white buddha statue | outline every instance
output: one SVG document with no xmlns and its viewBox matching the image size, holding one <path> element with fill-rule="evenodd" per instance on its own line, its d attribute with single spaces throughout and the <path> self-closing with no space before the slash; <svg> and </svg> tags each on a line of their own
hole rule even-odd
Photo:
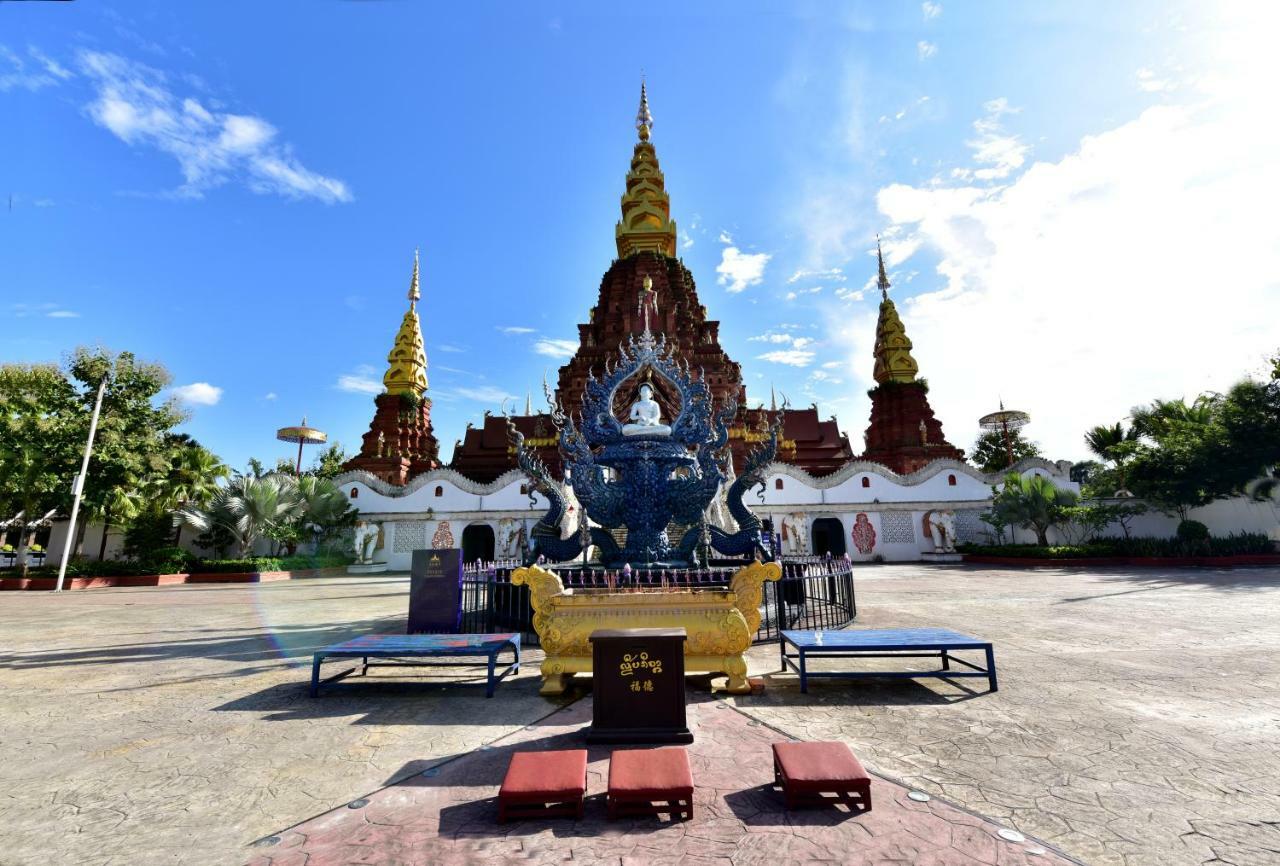
<svg viewBox="0 0 1280 866">
<path fill-rule="evenodd" d="M 652 387 L 647 384 L 640 385 L 639 398 L 631 407 L 629 414 L 629 422 L 622 427 L 623 436 L 648 435 L 646 436 L 669 436 L 671 432 L 670 427 L 661 423 L 661 409 L 657 402 L 652 399 Z"/>
</svg>

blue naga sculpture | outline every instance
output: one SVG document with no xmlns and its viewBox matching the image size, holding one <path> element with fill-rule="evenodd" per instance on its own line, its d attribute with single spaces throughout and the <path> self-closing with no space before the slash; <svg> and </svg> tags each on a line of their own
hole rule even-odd
<svg viewBox="0 0 1280 866">
<path fill-rule="evenodd" d="M 619 346 L 619 361 L 607 365 L 601 380 L 590 373 L 578 425 L 550 396 L 567 482 L 583 509 L 581 530 L 563 539 L 561 529 L 567 507 L 565 493 L 538 457 L 523 446 L 524 438 L 508 419 L 509 438 L 516 452 L 518 465 L 551 506 L 532 531 L 533 557 L 541 555 L 552 561 L 566 561 L 580 554 L 587 543 L 597 545 L 604 567 L 641 566 L 652 568 L 692 566 L 700 541 L 724 556 L 768 555 L 761 545 L 761 523 L 742 502 L 744 492 L 764 483 L 763 471 L 776 453 L 782 414 L 778 414 L 763 442 L 749 456 L 743 471 L 727 492 L 728 505 L 740 528 L 732 534 L 707 523 L 705 513 L 724 481 L 729 425 L 737 411 L 732 398 L 716 408 L 703 376 L 693 377 L 686 362 L 682 368 L 663 338 L 646 333 Z M 615 397 L 622 384 L 646 371 L 672 385 L 682 401 L 676 418 L 667 427 L 638 409 L 640 423 L 622 424 L 614 414 Z M 673 523 L 689 527 L 677 542 L 668 537 L 667 527 Z M 619 547 L 610 529 L 627 528 L 625 546 Z M 587 517 L 597 525 L 588 529 Z"/>
</svg>

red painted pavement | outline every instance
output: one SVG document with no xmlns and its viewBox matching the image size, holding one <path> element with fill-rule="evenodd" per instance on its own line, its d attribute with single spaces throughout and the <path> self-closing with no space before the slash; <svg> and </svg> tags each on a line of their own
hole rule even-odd
<svg viewBox="0 0 1280 866">
<path fill-rule="evenodd" d="M 736 866 L 779 866 L 796 863 L 881 864 L 897 866 L 1014 866 L 1018 864 L 1063 864 L 1076 862 L 1033 840 L 1015 844 L 997 837 L 998 825 L 935 799 L 927 803 L 912 802 L 903 786 L 872 775 L 872 812 L 859 814 L 836 808 L 785 812 L 780 791 L 774 789 L 770 743 L 789 738 L 753 721 L 724 703 L 708 698 L 687 707 L 696 742 L 688 747 L 696 787 L 694 820 L 674 823 L 654 818 L 607 821 L 604 801 L 610 746 L 589 749 L 586 819 L 546 819 L 497 824 L 496 795 L 514 750 L 582 748 L 581 729 L 590 722 L 591 704 L 589 697 L 483 749 L 438 766 L 433 777 L 418 774 L 366 796 L 369 804 L 359 809 L 341 807 L 279 833 L 279 844 L 253 849 L 250 866 L 328 866 L 332 864 L 416 864 L 563 863 L 623 866 L 729 864 Z"/>
</svg>

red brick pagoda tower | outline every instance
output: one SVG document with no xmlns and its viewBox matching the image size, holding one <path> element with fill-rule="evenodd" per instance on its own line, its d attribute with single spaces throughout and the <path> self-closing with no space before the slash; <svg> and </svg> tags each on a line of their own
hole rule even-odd
<svg viewBox="0 0 1280 866">
<path fill-rule="evenodd" d="M 643 84 L 636 124 L 638 139 L 634 147 L 615 235 L 617 256 L 604 276 L 588 321 L 578 325 L 580 346 L 571 360 L 559 370 L 556 396 L 566 412 L 575 413 L 580 409 L 589 371 L 599 376 L 621 342 L 649 328 L 675 346 L 675 354 L 693 369 L 702 371 L 717 402 L 731 395 L 740 406 L 730 431 L 731 449 L 738 468 L 753 445 L 764 438 L 764 431 L 777 411 L 786 411 L 778 458 L 818 475 L 830 474 L 853 457 L 852 449 L 834 419 L 820 420 L 816 407 L 802 410 L 746 409 L 740 366 L 719 345 L 719 322 L 708 318 L 707 308 L 701 304 L 692 274 L 676 256 L 677 228 L 670 216 L 670 201 L 651 136 L 652 118 Z M 504 418 L 487 416 L 483 428 L 469 428 L 455 451 L 451 467 L 476 481 L 490 481 L 515 466 L 514 454 L 509 450 Z M 512 420 L 553 473 L 559 473 L 560 461 L 553 424 L 548 414 L 531 415 L 527 413 Z M 661 379 L 649 380 L 666 418 L 676 417 L 679 397 Z M 637 395 L 618 393 L 619 409 L 633 403 Z"/>
<path fill-rule="evenodd" d="M 385 391 L 375 397 L 376 411 L 368 432 L 364 433 L 360 454 L 343 465 L 344 470 L 364 470 L 391 484 L 404 485 L 413 477 L 438 466 L 438 445 L 431 423 L 431 399 L 425 395 L 428 389 L 427 360 L 416 305 L 420 297 L 418 255 L 416 251 L 408 298 L 410 302 L 388 356 L 388 368 L 383 378 Z"/>
<path fill-rule="evenodd" d="M 879 271 L 878 283 L 882 296 L 876 330 L 874 379 L 879 384 L 869 392 L 872 402 L 870 425 L 866 432 L 866 450 L 861 459 L 878 462 L 901 474 L 913 472 L 939 458 L 964 459 L 964 452 L 948 443 L 928 401 L 926 382 L 917 379 L 918 365 L 911 353 L 912 346 L 894 304 L 888 297 L 889 282 L 877 241 Z"/>
</svg>

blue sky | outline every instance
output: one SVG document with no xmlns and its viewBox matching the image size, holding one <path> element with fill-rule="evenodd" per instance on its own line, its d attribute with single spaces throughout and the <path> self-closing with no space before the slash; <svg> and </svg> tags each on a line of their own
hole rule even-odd
<svg viewBox="0 0 1280 866">
<path fill-rule="evenodd" d="M 0 277 L 0 361 L 55 360 L 78 344 L 102 344 L 164 362 L 192 413 L 187 429 L 234 465 L 289 453 L 272 432 L 304 416 L 353 450 L 372 416 L 372 396 L 403 309 L 414 247 L 423 249 L 423 319 L 438 434 L 446 460 L 466 422 L 554 376 L 610 262 L 641 72 L 648 76 L 657 145 L 688 265 L 754 400 L 767 399 L 771 382 L 793 402 L 837 414 L 857 448 L 867 421 L 874 319 L 874 235 L 883 232 L 896 297 L 948 438 L 966 449 L 997 399 L 1033 414 L 1029 432 L 1054 458 L 1083 458 L 1082 430 L 1123 417 L 1134 403 L 1225 387 L 1278 346 L 1280 232 L 1271 210 L 1280 190 L 1267 89 L 1278 78 L 1266 9 L 1160 3 L 647 4 L 625 12 L 579 4 L 468 4 L 464 12 L 422 2 L 275 2 L 271 3 L 0 3 Z"/>
</svg>

